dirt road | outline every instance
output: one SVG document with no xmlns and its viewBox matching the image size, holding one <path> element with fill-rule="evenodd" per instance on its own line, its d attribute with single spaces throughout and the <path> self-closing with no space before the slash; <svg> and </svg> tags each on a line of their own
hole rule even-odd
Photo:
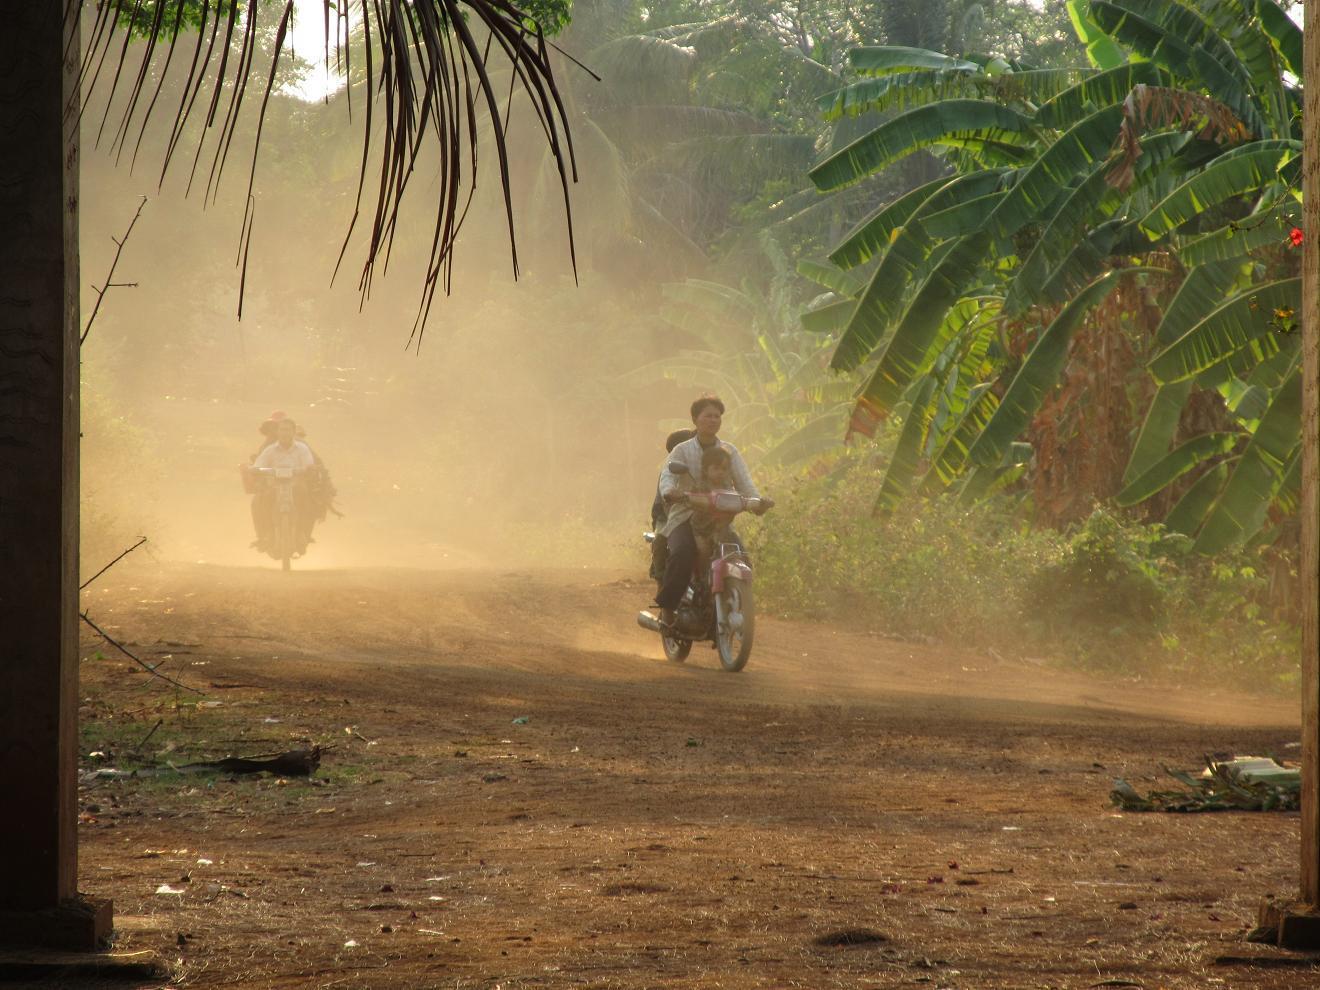
<svg viewBox="0 0 1320 990">
<path fill-rule="evenodd" d="M 115 899 L 123 948 L 158 948 L 176 968 L 172 985 L 267 987 L 1095 987 L 1299 987 L 1320 984 L 1320 971 L 1214 964 L 1257 949 L 1239 942 L 1261 896 L 1293 891 L 1299 826 L 1295 815 L 1119 815 L 1106 800 L 1112 777 L 1124 776 L 1140 788 L 1159 785 L 1161 765 L 1195 766 L 1206 752 L 1290 752 L 1298 716 L 1286 700 L 1243 699 L 1207 688 L 1106 681 L 1035 663 L 766 617 L 748 670 L 730 676 L 700 647 L 685 665 L 669 664 L 631 617 L 649 592 L 619 575 L 585 571 L 276 571 L 125 562 L 84 595 L 92 617 L 205 696 L 167 690 L 89 638 L 84 649 L 84 756 L 89 767 L 270 752 L 313 743 L 334 746 L 314 782 L 192 777 L 97 785 L 82 794 L 83 889 Z"/>
</svg>

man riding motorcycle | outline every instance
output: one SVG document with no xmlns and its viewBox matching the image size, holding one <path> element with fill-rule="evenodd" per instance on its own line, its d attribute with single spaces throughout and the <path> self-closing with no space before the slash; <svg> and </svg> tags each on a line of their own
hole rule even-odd
<svg viewBox="0 0 1320 990">
<path fill-rule="evenodd" d="M 305 552 L 314 520 L 310 484 L 316 461 L 308 445 L 296 438 L 296 425 L 292 419 L 284 418 L 277 421 L 275 441 L 264 448 L 256 457 L 252 466 L 259 470 L 292 470 L 295 475 L 294 499 L 297 510 L 297 554 Z M 257 537 L 254 546 L 259 550 L 265 551 L 272 545 L 274 528 L 275 493 L 271 487 L 263 487 L 253 496 L 252 515 Z"/>
<path fill-rule="evenodd" d="M 660 476 L 660 494 L 670 505 L 669 513 L 661 534 L 667 538 L 668 557 L 656 602 L 661 611 L 660 622 L 663 627 L 674 628 L 677 609 L 688 587 L 697 553 L 697 541 L 691 524 L 692 510 L 685 502 L 684 495 L 702 478 L 703 454 L 709 447 L 720 446 L 729 453 L 729 471 L 734 488 L 740 495 L 759 499 L 759 493 L 741 456 L 733 445 L 718 439 L 725 407 L 719 397 L 708 395 L 694 401 L 689 412 L 697 432 L 694 437 L 675 446 L 668 461 L 677 461 L 689 468 L 685 475 L 675 475 L 667 466 Z M 753 511 L 761 514 L 773 504 L 767 500 Z M 741 544 L 736 534 L 730 533 L 732 541 Z"/>
</svg>

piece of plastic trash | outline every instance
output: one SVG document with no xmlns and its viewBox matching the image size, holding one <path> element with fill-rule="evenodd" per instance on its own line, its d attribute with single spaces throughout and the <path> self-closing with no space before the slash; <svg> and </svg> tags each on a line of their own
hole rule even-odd
<svg viewBox="0 0 1320 990">
<path fill-rule="evenodd" d="M 166 883 L 159 886 L 154 892 L 158 895 L 182 895 L 186 893 L 186 890 L 182 888 L 176 888 Z"/>
<path fill-rule="evenodd" d="M 525 725 L 530 723 L 530 716 L 520 716 L 512 719 L 512 724 L 517 725 Z"/>
</svg>

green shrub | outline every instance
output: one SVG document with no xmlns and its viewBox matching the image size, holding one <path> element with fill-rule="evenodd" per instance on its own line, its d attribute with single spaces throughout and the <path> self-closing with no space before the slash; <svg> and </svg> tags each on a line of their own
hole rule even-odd
<svg viewBox="0 0 1320 990">
<path fill-rule="evenodd" d="M 988 499 L 966 507 L 949 498 L 906 500 L 885 519 L 871 515 L 881 471 L 851 454 L 825 476 L 783 483 L 775 489 L 779 507 L 759 521 L 740 523 L 754 556 L 761 603 L 774 613 L 844 622 L 899 635 L 994 648 L 1011 655 L 1050 656 L 1062 662 L 1119 673 L 1212 676 L 1230 684 L 1280 688 L 1295 685 L 1300 644 L 1296 618 L 1275 606 L 1266 557 L 1290 567 L 1276 552 L 1251 547 L 1210 559 L 1192 553 L 1188 539 L 1100 508 L 1070 534 L 1032 526 L 1019 503 L 1007 498 Z"/>
</svg>

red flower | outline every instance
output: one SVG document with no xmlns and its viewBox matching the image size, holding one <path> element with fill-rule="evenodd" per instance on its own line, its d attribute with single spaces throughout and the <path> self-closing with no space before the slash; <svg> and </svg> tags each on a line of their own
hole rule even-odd
<svg viewBox="0 0 1320 990">
<path fill-rule="evenodd" d="M 1288 235 L 1290 243 L 1294 247 L 1299 247 L 1303 244 L 1304 238 L 1304 234 L 1301 228 L 1297 227 L 1292 227 Z"/>
</svg>

